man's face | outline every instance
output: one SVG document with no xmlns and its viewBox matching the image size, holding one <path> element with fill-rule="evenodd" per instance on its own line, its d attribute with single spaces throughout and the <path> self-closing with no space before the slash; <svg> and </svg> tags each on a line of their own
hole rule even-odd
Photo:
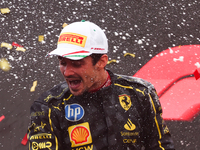
<svg viewBox="0 0 200 150">
<path fill-rule="evenodd" d="M 84 92 L 94 90 L 92 89 L 98 88 L 98 83 L 97 85 L 98 79 L 97 80 L 98 74 L 98 72 L 95 66 L 97 66 L 92 64 L 92 58 L 89 56 L 80 60 L 72 60 L 62 57 L 58 57 L 60 70 L 65 79 L 68 84 L 70 90 L 72 94 L 76 96 L 79 95 L 83 94 Z"/>
</svg>

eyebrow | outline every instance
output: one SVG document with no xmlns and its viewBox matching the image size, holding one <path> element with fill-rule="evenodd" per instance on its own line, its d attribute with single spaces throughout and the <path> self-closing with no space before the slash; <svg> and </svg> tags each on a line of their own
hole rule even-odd
<svg viewBox="0 0 200 150">
<path fill-rule="evenodd" d="M 63 57 L 59 56 L 57 57 L 59 60 L 63 60 Z"/>
<path fill-rule="evenodd" d="M 80 60 L 71 60 L 72 63 L 77 62 L 81 62 L 79 63 L 83 62 L 82 59 Z M 65 57 L 58 56 L 58 58 L 57 56 L 58 60 L 62 61 L 64 58 Z"/>
</svg>

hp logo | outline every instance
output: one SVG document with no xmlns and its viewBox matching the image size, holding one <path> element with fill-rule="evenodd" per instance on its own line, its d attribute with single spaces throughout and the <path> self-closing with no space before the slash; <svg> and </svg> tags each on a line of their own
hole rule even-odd
<svg viewBox="0 0 200 150">
<path fill-rule="evenodd" d="M 82 106 L 78 104 L 72 104 L 70 105 L 66 105 L 65 108 L 65 116 L 67 120 L 72 121 L 79 121 L 84 115 L 84 110 Z"/>
</svg>

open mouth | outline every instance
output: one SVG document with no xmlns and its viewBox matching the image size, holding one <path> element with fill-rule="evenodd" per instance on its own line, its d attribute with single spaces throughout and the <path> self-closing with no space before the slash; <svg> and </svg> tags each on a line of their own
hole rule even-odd
<svg viewBox="0 0 200 150">
<path fill-rule="evenodd" d="M 75 90 L 80 86 L 81 82 L 81 80 L 71 80 L 67 83 L 69 83 L 69 87 L 73 90 Z"/>
</svg>

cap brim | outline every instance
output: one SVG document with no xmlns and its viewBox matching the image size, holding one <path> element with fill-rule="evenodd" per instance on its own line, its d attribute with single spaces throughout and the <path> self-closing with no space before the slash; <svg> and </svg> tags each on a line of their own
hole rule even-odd
<svg viewBox="0 0 200 150">
<path fill-rule="evenodd" d="M 92 54 L 93 53 L 88 52 L 90 51 L 83 50 L 79 50 L 79 51 L 72 49 L 67 49 L 67 52 L 66 49 L 56 49 L 47 54 L 47 56 L 49 56 L 54 55 L 63 57 L 73 60 L 79 60 L 84 58 Z"/>
</svg>

